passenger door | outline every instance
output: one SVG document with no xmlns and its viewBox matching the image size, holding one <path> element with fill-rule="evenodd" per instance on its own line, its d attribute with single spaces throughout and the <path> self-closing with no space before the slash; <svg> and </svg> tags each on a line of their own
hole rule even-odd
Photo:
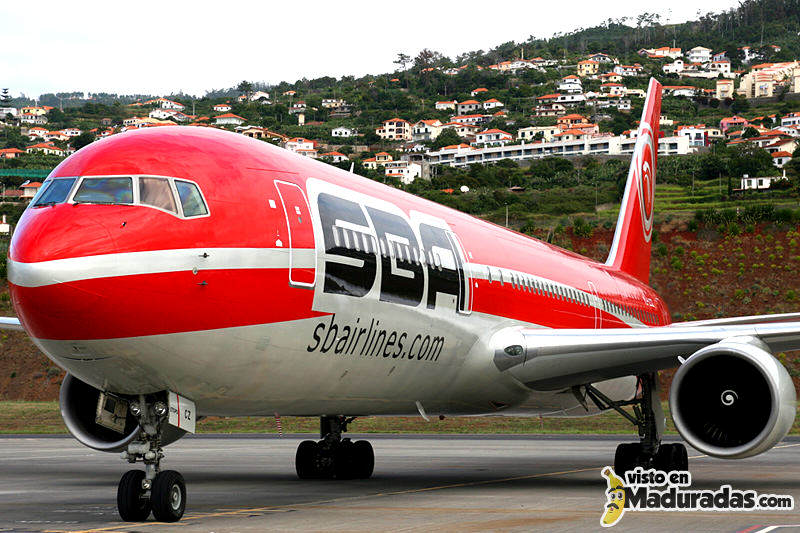
<svg viewBox="0 0 800 533">
<path fill-rule="evenodd" d="M 311 288 L 315 286 L 316 253 L 312 221 L 308 202 L 302 188 L 295 184 L 275 179 L 275 184 L 280 198 L 286 219 L 288 231 L 289 263 L 289 284 L 294 287 Z"/>
</svg>

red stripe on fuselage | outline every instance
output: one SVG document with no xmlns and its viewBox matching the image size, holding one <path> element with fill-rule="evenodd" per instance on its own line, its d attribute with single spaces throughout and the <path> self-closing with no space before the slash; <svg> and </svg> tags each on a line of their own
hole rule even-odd
<svg viewBox="0 0 800 533">
<path fill-rule="evenodd" d="M 312 310 L 313 291 L 288 286 L 288 269 L 201 270 L 196 276 L 190 271 L 91 279 L 37 287 L 10 286 L 15 305 L 29 334 L 37 338 L 58 340 L 120 338 L 234 327 L 311 318 L 326 315 Z"/>
</svg>

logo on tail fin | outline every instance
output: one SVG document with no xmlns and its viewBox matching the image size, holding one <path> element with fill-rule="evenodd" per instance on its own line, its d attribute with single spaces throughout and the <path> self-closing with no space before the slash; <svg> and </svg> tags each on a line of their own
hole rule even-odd
<svg viewBox="0 0 800 533">
<path fill-rule="evenodd" d="M 654 201 L 655 185 L 654 180 L 655 170 L 655 149 L 652 131 L 649 124 L 645 123 L 642 126 L 637 142 L 645 143 L 641 151 L 637 151 L 640 155 L 634 166 L 636 174 L 636 182 L 638 187 L 640 210 L 641 215 L 645 242 L 649 242 L 651 238 L 653 228 L 654 210 Z"/>
</svg>

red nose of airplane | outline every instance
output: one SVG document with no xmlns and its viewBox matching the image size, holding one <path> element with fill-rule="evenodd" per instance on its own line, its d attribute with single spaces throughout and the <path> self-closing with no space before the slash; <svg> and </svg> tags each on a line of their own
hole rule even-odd
<svg viewBox="0 0 800 533">
<path fill-rule="evenodd" d="M 51 206 L 31 207 L 24 213 L 14 233 L 8 255 L 8 276 L 13 305 L 24 327 L 34 338 L 63 338 L 71 325 L 91 323 L 95 319 L 94 312 L 103 296 L 76 284 L 79 278 L 90 278 L 97 274 L 83 263 L 78 273 L 71 261 L 76 258 L 116 253 L 115 240 L 110 225 L 115 217 L 108 218 L 108 206 L 60 204 Z"/>
</svg>

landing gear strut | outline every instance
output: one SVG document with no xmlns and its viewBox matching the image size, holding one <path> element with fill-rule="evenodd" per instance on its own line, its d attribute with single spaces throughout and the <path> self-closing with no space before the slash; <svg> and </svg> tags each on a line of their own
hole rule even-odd
<svg viewBox="0 0 800 533">
<path fill-rule="evenodd" d="M 584 386 L 585 394 L 600 410 L 613 409 L 630 421 L 638 428 L 640 442 L 619 444 L 616 450 L 614 464 L 614 471 L 621 476 L 639 466 L 646 470 L 651 468 L 663 471 L 688 470 L 688 454 L 685 446 L 680 443 L 662 444 L 661 439 L 665 426 L 665 417 L 660 403 L 658 382 L 656 372 L 638 375 L 639 386 L 641 390 L 641 396 L 628 401 L 613 401 L 591 385 Z M 623 409 L 624 406 L 633 406 L 633 415 Z"/>
<path fill-rule="evenodd" d="M 362 479 L 369 478 L 372 474 L 374 466 L 374 453 L 371 445 L 368 441 L 362 440 L 353 442 L 348 438 L 342 438 L 342 433 L 346 432 L 348 424 L 353 421 L 355 417 L 348 418 L 344 416 L 321 416 L 320 421 L 320 441 L 307 440 L 300 443 L 296 452 L 295 464 L 298 477 L 302 479 L 328 478 L 345 479 Z"/>
<path fill-rule="evenodd" d="M 118 486 L 117 497 L 118 512 L 124 521 L 145 521 L 151 511 L 158 522 L 174 522 L 180 520 L 184 513 L 186 504 L 186 489 L 184 480 L 180 473 L 172 470 L 160 471 L 160 462 L 164 455 L 161 443 L 163 426 L 166 422 L 167 407 L 162 401 L 146 402 L 144 396 L 140 396 L 139 401 L 131 403 L 130 412 L 138 419 L 141 430 L 137 439 L 129 444 L 126 451 L 121 452 L 122 458 L 133 464 L 142 460 L 146 470 L 131 470 L 124 474 Z"/>
</svg>

